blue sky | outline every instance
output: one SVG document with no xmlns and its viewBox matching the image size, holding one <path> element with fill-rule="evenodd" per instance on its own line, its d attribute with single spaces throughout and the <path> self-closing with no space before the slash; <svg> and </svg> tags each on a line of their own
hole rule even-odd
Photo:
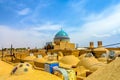
<svg viewBox="0 0 120 80">
<path fill-rule="evenodd" d="M 9 47 L 11 43 L 15 47 L 28 47 L 28 46 L 32 48 L 37 47 L 42 47 L 44 46 L 46 42 L 51 41 L 53 40 L 54 36 L 61 28 L 62 27 L 68 34 L 71 39 L 71 42 L 80 44 L 78 45 L 81 46 L 89 46 L 89 42 L 91 41 L 95 42 L 95 46 L 97 43 L 97 41 L 102 40 L 104 45 L 120 42 L 119 40 L 120 38 L 120 0 L 0 0 L 0 46 L 3 47 Z"/>
</svg>

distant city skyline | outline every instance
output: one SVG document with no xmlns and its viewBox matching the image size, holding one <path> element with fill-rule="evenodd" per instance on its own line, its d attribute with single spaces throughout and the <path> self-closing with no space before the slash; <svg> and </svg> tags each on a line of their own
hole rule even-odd
<svg viewBox="0 0 120 80">
<path fill-rule="evenodd" d="M 53 40 L 53 39 L 55 35 L 61 28 L 66 32 L 68 33 L 71 42 L 77 44 L 82 47 L 86 47 L 89 46 L 89 42 L 92 41 L 97 45 L 97 41 L 103 41 L 103 45 L 118 43 L 120 42 L 120 0 L 0 0 L 0 48 L 5 47 L 10 47 L 11 43 L 14 47 L 27 47 L 36 48 L 34 47 L 41 48 L 45 46 L 46 42 L 54 41 Z"/>
</svg>

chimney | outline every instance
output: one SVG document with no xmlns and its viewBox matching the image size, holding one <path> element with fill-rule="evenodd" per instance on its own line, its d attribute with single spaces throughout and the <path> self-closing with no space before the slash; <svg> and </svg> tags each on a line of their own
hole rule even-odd
<svg viewBox="0 0 120 80">
<path fill-rule="evenodd" d="M 102 47 L 102 41 L 98 41 L 98 47 Z"/>
<path fill-rule="evenodd" d="M 90 48 L 94 48 L 94 42 L 90 42 Z"/>
</svg>

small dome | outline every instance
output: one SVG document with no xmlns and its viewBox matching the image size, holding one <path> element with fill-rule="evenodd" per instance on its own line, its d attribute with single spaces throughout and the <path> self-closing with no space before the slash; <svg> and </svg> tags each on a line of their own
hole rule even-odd
<svg viewBox="0 0 120 80">
<path fill-rule="evenodd" d="M 35 57 L 34 62 L 45 63 L 46 61 L 48 61 L 43 58 L 36 58 Z"/>
<path fill-rule="evenodd" d="M 26 63 L 20 63 L 16 66 L 15 67 L 11 72 L 11 73 L 10 75 L 8 70 L 8 73 L 1 75 L 0 76 L 0 80 L 64 80 L 60 78 L 55 75 L 49 73 L 44 71 L 38 70 L 33 69 L 32 65 L 28 63 L 24 62 Z M 6 67 L 5 65 L 4 67 Z M 1 73 L 3 73 L 2 71 Z"/>
<path fill-rule="evenodd" d="M 73 55 L 67 55 L 69 56 L 65 56 L 59 60 L 60 64 L 60 66 L 64 67 L 64 65 L 68 65 L 72 67 L 72 66 L 76 66 L 79 62 L 80 60 L 76 57 Z"/>
<path fill-rule="evenodd" d="M 17 75 L 22 74 L 29 73 L 27 72 L 32 72 L 33 70 L 32 65 L 26 62 L 24 63 L 20 63 L 12 70 L 11 74 Z"/>
<path fill-rule="evenodd" d="M 55 38 L 69 38 L 67 33 L 65 31 L 61 29 L 55 36 Z"/>
<path fill-rule="evenodd" d="M 94 57 L 83 57 L 78 64 L 78 66 L 84 66 L 85 68 L 90 70 L 91 71 L 95 71 L 99 68 L 105 65 L 104 63 L 100 62 Z"/>
<path fill-rule="evenodd" d="M 94 51 L 102 51 L 109 52 L 108 49 L 107 49 L 103 47 L 99 47 L 99 48 L 94 49 Z"/>
</svg>

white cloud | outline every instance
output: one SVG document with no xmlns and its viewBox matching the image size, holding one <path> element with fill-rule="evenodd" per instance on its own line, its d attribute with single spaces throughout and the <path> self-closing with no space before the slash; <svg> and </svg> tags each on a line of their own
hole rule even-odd
<svg viewBox="0 0 120 80">
<path fill-rule="evenodd" d="M 30 14 L 31 15 L 28 15 L 23 18 L 19 21 L 21 24 L 27 24 L 31 23 L 36 24 L 42 22 L 47 22 L 47 21 L 41 18 L 42 13 L 41 13 L 43 9 L 44 11 L 44 8 L 49 7 L 52 3 L 52 2 L 48 0 L 49 1 L 43 1 L 39 0 L 39 4 L 36 4 L 35 9 L 29 9 L 28 7 Z M 24 10 L 24 9 L 23 8 L 23 10 Z M 49 13 L 48 12 L 48 14 L 49 14 Z"/>
<path fill-rule="evenodd" d="M 72 34 L 72 40 L 75 42 L 77 42 L 81 44 L 82 45 L 88 45 L 89 40 L 90 41 L 105 40 L 106 38 L 106 42 L 109 42 L 109 44 L 111 40 L 108 39 L 111 38 L 114 44 L 115 40 L 116 42 L 120 40 L 115 37 L 116 36 L 119 34 L 120 34 L 119 32 L 120 28 L 120 4 L 113 6 L 106 9 L 101 13 L 100 14 L 96 14 L 94 15 L 94 12 L 93 15 L 95 16 L 93 16 L 91 17 L 92 14 L 89 15 L 87 20 L 87 18 L 85 18 L 86 20 L 85 24 L 78 28 L 79 31 L 76 32 Z"/>
<path fill-rule="evenodd" d="M 76 12 L 84 12 L 85 9 L 84 8 L 87 2 L 87 0 L 74 1 L 73 0 L 69 2 L 68 5 L 69 6 L 73 9 L 71 10 L 74 10 Z"/>
<path fill-rule="evenodd" d="M 53 23 L 53 25 L 49 23 L 48 23 L 44 25 L 43 25 L 39 27 L 38 25 L 38 27 L 34 27 L 33 30 L 41 31 L 42 30 L 57 30 L 61 28 L 61 25 L 56 24 L 55 26 Z"/>
<path fill-rule="evenodd" d="M 93 13 L 83 19 L 86 22 L 83 25 L 77 28 L 78 27 L 68 27 L 68 28 L 64 26 L 65 31 L 67 31 L 70 37 L 72 42 L 76 43 L 80 43 L 80 45 L 87 46 L 89 45 L 89 41 L 93 41 L 104 40 L 104 42 L 110 43 L 113 42 L 113 43 L 118 41 L 120 37 L 115 37 L 118 36 L 120 33 L 120 4 L 109 7 L 102 12 L 98 14 Z M 60 28 L 61 26 L 58 24 L 47 24 L 49 23 L 42 25 L 38 26 L 34 26 L 31 28 L 29 28 L 21 30 L 12 29 L 6 26 L 0 26 L 0 39 L 1 37 L 0 43 L 1 47 L 3 45 L 9 47 L 11 43 L 15 46 L 18 47 L 28 47 L 26 46 L 35 47 L 43 47 L 43 44 L 48 41 L 52 41 L 52 39 L 54 36 L 55 35 L 51 34 L 51 30 L 53 32 L 57 32 Z M 25 14 L 24 12 L 23 10 L 23 14 Z"/>
<path fill-rule="evenodd" d="M 0 43 L 0 47 L 10 47 L 10 44 L 13 44 L 14 47 L 30 47 L 34 48 L 35 47 L 44 47 L 45 43 L 49 41 L 50 41 L 54 40 L 52 38 L 55 36 L 52 34 L 48 34 L 52 31 L 60 29 L 59 28 L 59 27 L 58 25 L 50 24 L 52 25 L 48 24 L 50 25 L 43 25 L 39 26 L 38 30 L 36 26 L 36 28 L 34 27 L 22 29 L 22 30 L 10 28 L 9 26 L 4 26 L 0 25 L 0 34 L 1 32 L 0 36 L 0 40 L 1 38 Z M 39 30 L 43 30 L 44 31 L 39 31 Z M 46 28 L 43 28 L 44 27 Z"/>
<path fill-rule="evenodd" d="M 19 11 L 18 12 L 19 15 L 27 15 L 30 11 L 30 9 L 29 8 L 25 8 Z"/>
<path fill-rule="evenodd" d="M 92 36 L 97 38 L 98 37 L 99 38 L 108 37 L 112 36 L 109 34 L 92 34 L 94 35 Z"/>
</svg>

